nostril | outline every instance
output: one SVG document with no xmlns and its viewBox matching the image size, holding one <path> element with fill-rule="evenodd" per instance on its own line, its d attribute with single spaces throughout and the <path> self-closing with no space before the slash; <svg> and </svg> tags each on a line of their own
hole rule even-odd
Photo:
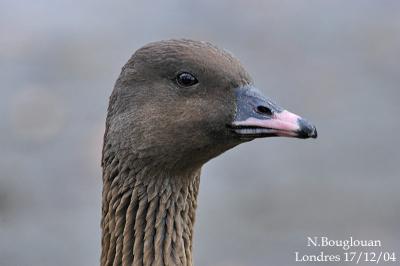
<svg viewBox="0 0 400 266">
<path fill-rule="evenodd" d="M 271 116 L 273 113 L 271 109 L 265 106 L 260 106 L 262 105 L 258 106 L 257 105 L 256 111 L 259 113 L 266 115 Z"/>
</svg>

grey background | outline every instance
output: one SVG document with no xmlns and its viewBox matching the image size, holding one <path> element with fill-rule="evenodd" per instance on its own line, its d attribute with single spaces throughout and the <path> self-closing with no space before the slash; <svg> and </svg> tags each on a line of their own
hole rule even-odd
<svg viewBox="0 0 400 266">
<path fill-rule="evenodd" d="M 397 251 L 400 258 L 400 197 L 398 193 L 400 182 L 399 100 L 400 96 L 400 1 L 227 1 L 93 1 L 40 0 L 36 1 L 2 0 L 0 4 L 0 77 L 1 82 L 0 117 L 0 265 L 98 265 L 100 249 L 100 212 L 101 180 L 100 157 L 107 101 L 120 69 L 134 51 L 147 42 L 175 37 L 184 37 L 210 41 L 233 52 L 247 68 L 262 91 L 290 110 L 307 117 L 317 125 L 320 137 L 316 140 L 265 139 L 239 146 L 205 165 L 201 184 L 194 247 L 196 265 L 238 266 L 247 265 L 302 265 L 293 261 L 295 251 L 305 254 L 318 254 L 320 249 L 306 247 L 306 236 L 328 236 L 334 240 L 352 236 L 359 239 L 380 239 L 383 244 L 383 251 Z M 323 249 L 328 254 L 340 254 L 342 249 Z"/>
</svg>

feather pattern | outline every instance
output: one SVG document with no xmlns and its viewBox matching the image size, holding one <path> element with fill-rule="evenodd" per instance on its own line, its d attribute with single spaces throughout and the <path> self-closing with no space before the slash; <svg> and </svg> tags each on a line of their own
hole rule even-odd
<svg viewBox="0 0 400 266">
<path fill-rule="evenodd" d="M 196 171 L 179 176 L 162 173 L 157 174 L 148 170 L 152 164 L 143 167 L 136 161 L 141 160 L 132 154 L 124 153 L 118 154 L 106 151 L 103 160 L 103 193 L 102 246 L 101 265 L 127 265 L 143 266 L 152 265 L 178 265 L 187 266 L 192 265 L 192 242 L 196 203 L 200 175 L 200 171 Z M 112 149 L 111 144 L 104 148 Z"/>
</svg>

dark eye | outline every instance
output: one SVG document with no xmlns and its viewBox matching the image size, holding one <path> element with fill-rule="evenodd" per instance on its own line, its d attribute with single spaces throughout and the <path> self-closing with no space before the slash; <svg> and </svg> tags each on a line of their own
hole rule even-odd
<svg viewBox="0 0 400 266">
<path fill-rule="evenodd" d="M 192 86 L 198 83 L 198 81 L 196 77 L 189 73 L 185 72 L 178 74 L 176 79 L 178 84 L 181 86 L 186 87 Z"/>
</svg>

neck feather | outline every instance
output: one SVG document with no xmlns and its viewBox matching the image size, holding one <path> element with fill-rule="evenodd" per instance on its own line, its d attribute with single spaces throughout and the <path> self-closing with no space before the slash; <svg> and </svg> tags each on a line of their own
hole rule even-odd
<svg viewBox="0 0 400 266">
<path fill-rule="evenodd" d="M 101 223 L 102 231 L 102 244 L 101 265 L 184 265 L 192 265 L 192 247 L 193 227 L 195 220 L 196 201 L 200 179 L 200 169 L 184 174 L 168 174 L 153 170 L 158 168 L 151 163 L 132 155 L 118 153 L 119 157 L 113 153 L 105 150 L 103 158 L 103 182 L 102 219 Z"/>
</svg>

